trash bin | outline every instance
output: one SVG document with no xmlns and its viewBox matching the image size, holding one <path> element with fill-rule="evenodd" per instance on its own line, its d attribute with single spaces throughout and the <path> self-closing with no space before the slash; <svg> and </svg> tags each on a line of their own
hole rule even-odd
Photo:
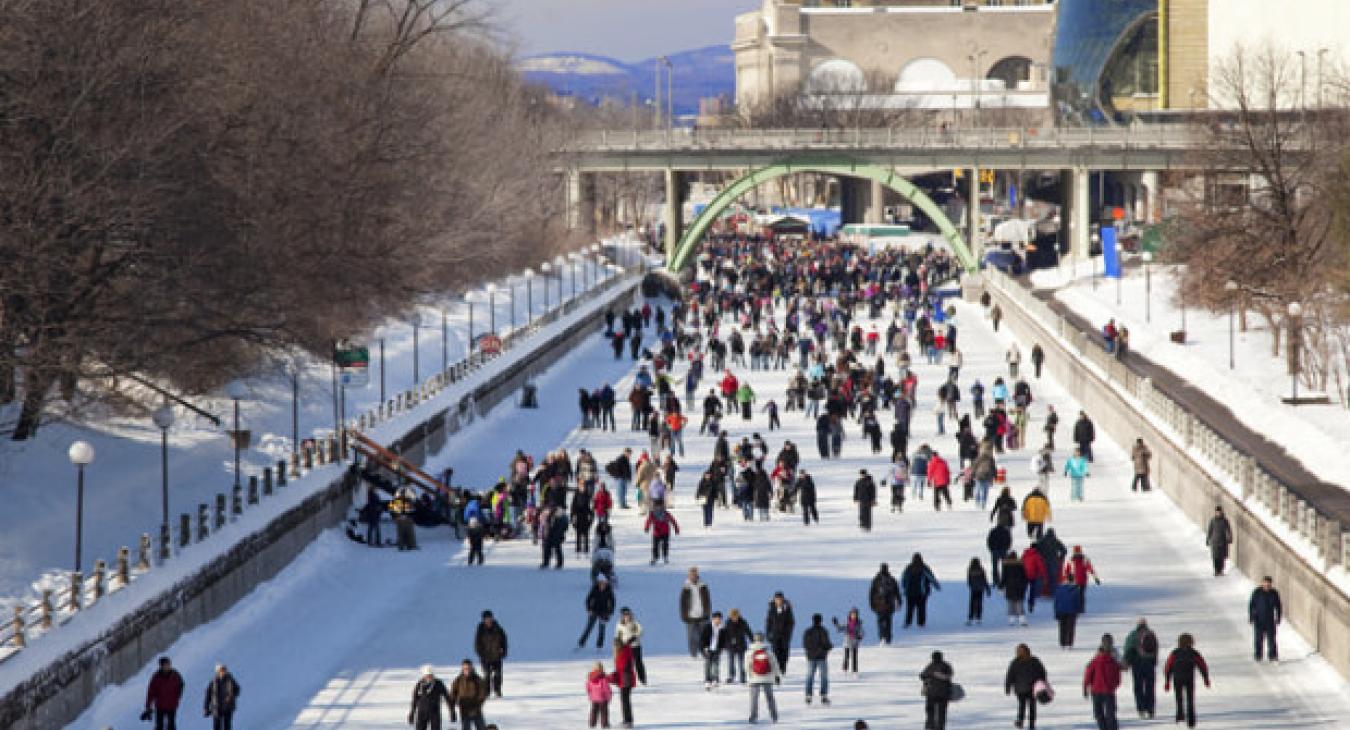
<svg viewBox="0 0 1350 730">
<path fill-rule="evenodd" d="M 520 408 L 535 409 L 539 408 L 537 392 L 537 386 L 532 383 L 527 383 L 522 386 L 520 404 Z"/>
</svg>

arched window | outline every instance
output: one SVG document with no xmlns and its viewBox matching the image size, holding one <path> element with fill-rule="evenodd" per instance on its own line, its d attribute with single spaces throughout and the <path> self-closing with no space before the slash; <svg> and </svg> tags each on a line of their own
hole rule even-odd
<svg viewBox="0 0 1350 730">
<path fill-rule="evenodd" d="M 1003 81 L 1007 89 L 1016 90 L 1020 82 L 1029 81 L 1031 77 L 1032 65 L 1031 59 L 1020 56 L 1010 56 L 1001 59 L 992 66 L 987 75 L 987 79 L 994 79 Z"/>
<path fill-rule="evenodd" d="M 947 91 L 957 87 L 957 77 L 951 68 L 938 59 L 925 57 L 909 61 L 902 69 L 895 85 L 895 90 L 899 92 L 914 91 Z"/>
<path fill-rule="evenodd" d="M 805 84 L 805 93 L 812 94 L 862 93 L 868 90 L 864 73 L 856 64 L 843 59 L 833 59 L 816 65 L 812 70 Z"/>
</svg>

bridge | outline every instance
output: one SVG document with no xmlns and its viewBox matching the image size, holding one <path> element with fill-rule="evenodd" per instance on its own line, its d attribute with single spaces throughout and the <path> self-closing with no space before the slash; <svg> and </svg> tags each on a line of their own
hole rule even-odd
<svg viewBox="0 0 1350 730">
<path fill-rule="evenodd" d="M 965 169 L 976 180 L 981 170 L 1010 171 L 1060 171 L 1066 189 L 1064 218 L 1072 256 L 1087 256 L 1090 232 L 1090 175 L 1105 172 L 1136 172 L 1149 207 L 1157 196 L 1157 173 L 1169 170 L 1199 170 L 1203 164 L 1198 152 L 1215 149 L 1215 137 L 1203 128 L 1185 124 L 1150 124 L 1117 127 L 1047 128 L 727 129 L 605 130 L 581 132 L 566 148 L 570 221 L 575 226 L 587 219 L 589 177 L 597 174 L 658 171 L 665 175 L 666 207 L 664 217 L 668 266 L 674 270 L 686 266 L 699 240 L 719 214 L 756 183 L 799 172 L 817 172 L 841 177 L 845 222 L 880 222 L 884 189 L 890 189 L 923 211 L 936 225 L 966 267 L 973 268 L 981 251 L 979 205 L 968 205 L 964 227 L 952 221 L 923 191 L 908 183 L 906 176 L 946 169 Z M 686 230 L 682 212 L 688 173 L 748 171 L 722 194 Z"/>
</svg>

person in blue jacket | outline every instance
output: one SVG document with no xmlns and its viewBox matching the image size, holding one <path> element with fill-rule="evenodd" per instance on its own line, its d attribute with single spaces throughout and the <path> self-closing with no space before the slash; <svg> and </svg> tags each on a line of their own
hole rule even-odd
<svg viewBox="0 0 1350 730">
<path fill-rule="evenodd" d="M 1059 627 L 1059 644 L 1061 648 L 1066 650 L 1073 648 L 1077 617 L 1081 611 L 1082 602 L 1080 599 L 1078 586 L 1071 582 L 1063 582 L 1056 587 L 1054 593 L 1054 611 Z"/>
</svg>

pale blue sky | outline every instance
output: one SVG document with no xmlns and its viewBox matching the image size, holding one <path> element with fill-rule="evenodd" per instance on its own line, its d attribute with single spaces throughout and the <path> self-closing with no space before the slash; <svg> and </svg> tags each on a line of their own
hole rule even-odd
<svg viewBox="0 0 1350 730">
<path fill-rule="evenodd" d="M 482 0 L 497 9 L 499 21 L 518 44 L 521 56 L 556 51 L 578 51 L 610 56 L 627 61 L 716 44 L 731 44 L 734 15 L 759 6 L 760 0 Z"/>
</svg>

